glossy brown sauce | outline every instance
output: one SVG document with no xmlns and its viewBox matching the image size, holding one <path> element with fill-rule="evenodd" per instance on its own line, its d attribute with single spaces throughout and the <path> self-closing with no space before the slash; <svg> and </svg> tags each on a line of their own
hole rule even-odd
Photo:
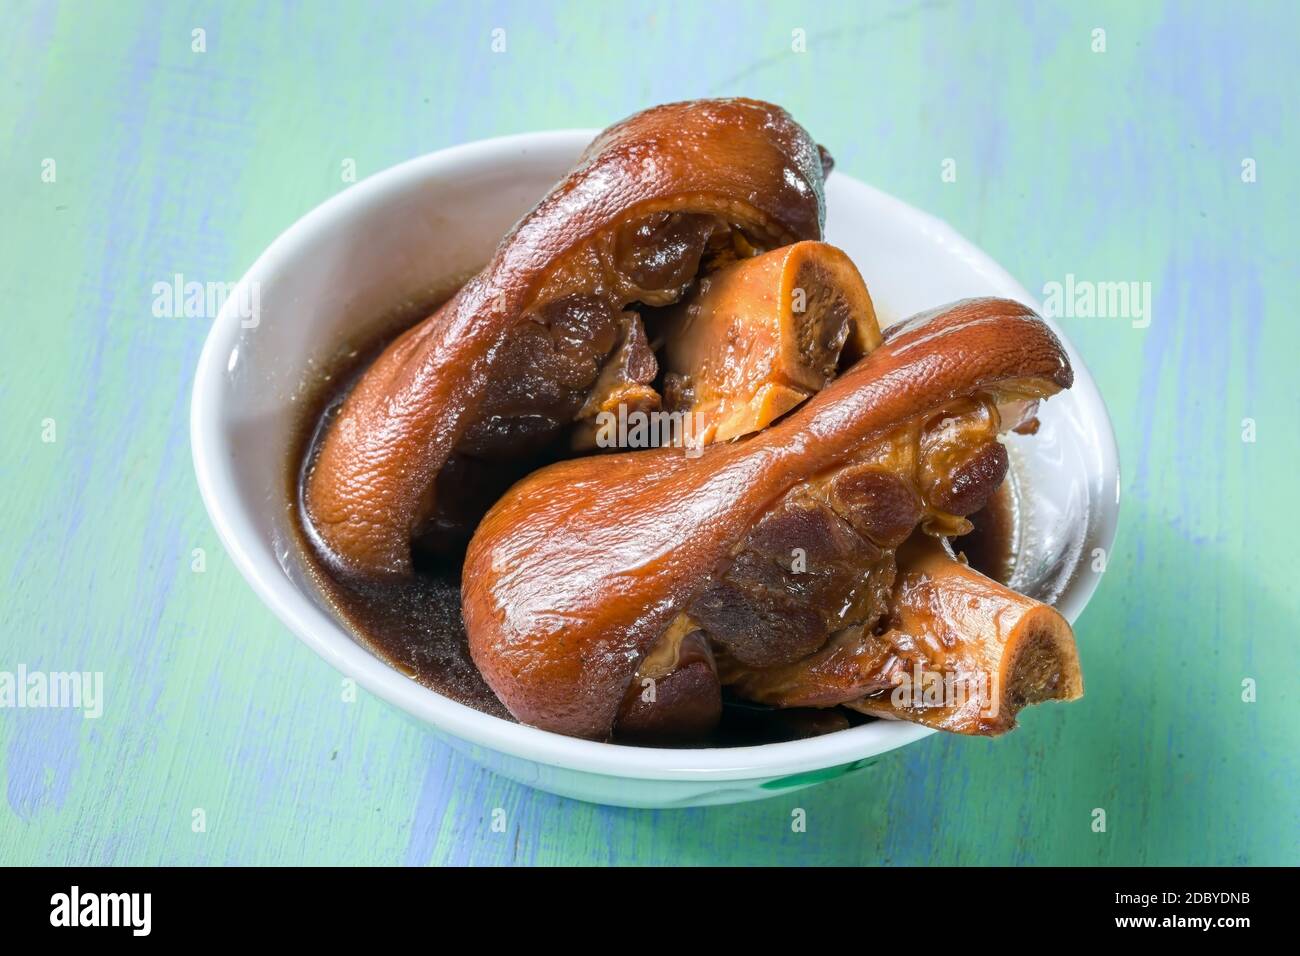
<svg viewBox="0 0 1300 956">
<path fill-rule="evenodd" d="M 364 370 L 402 332 L 431 313 L 455 291 L 450 288 L 414 308 L 407 308 L 378 324 L 380 329 L 358 342 L 347 343 L 314 381 L 305 383 L 305 410 L 288 477 L 296 520 L 294 524 L 311 574 L 326 600 L 361 643 L 393 667 L 432 690 L 475 709 L 509 720 L 509 715 L 482 678 L 470 657 L 460 611 L 460 558 L 426 558 L 412 578 L 378 581 L 348 574 L 333 564 L 316 540 L 307 522 L 303 499 L 305 480 L 328 424 Z"/>
<path fill-rule="evenodd" d="M 974 526 L 969 534 L 950 540 L 954 551 L 965 556 L 970 566 L 986 576 L 1004 585 L 1010 581 L 1015 563 L 1015 504 L 1012 479 L 1005 480 L 983 508 L 968 518 Z"/>
<path fill-rule="evenodd" d="M 382 324 L 382 331 L 341 350 L 334 364 L 305 386 L 308 401 L 288 474 L 300 542 L 311 573 L 328 602 L 362 644 L 392 666 L 429 689 L 485 713 L 508 720 L 512 718 L 483 679 L 471 659 L 461 614 L 460 575 L 463 554 L 415 554 L 415 574 L 409 579 L 376 580 L 348 574 L 337 567 L 319 547 L 306 519 L 303 501 L 305 479 L 328 424 L 362 372 L 399 333 L 432 312 L 450 293 Z M 872 719 L 843 708 L 778 710 L 724 697 L 723 719 L 716 734 L 695 746 L 750 745 L 815 736 L 865 722 Z M 985 508 L 970 517 L 974 531 L 952 542 L 955 550 L 965 554 L 972 567 L 1005 584 L 1014 563 L 1014 501 L 1009 481 L 1004 483 Z M 517 465 L 521 475 L 554 459 L 555 455 Z"/>
</svg>

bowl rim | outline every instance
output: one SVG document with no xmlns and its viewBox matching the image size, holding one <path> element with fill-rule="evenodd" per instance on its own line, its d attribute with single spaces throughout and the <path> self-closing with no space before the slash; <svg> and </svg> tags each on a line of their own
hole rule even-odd
<svg viewBox="0 0 1300 956">
<path fill-rule="evenodd" d="M 521 159 L 531 150 L 571 148 L 575 156 L 599 131 L 588 129 L 561 129 L 483 139 L 426 154 L 375 173 L 319 203 L 277 236 L 240 279 L 211 327 L 198 362 L 192 390 L 190 426 L 193 461 L 200 494 L 223 546 L 246 581 L 286 627 L 330 664 L 380 698 L 445 734 L 518 759 L 591 774 L 627 779 L 717 781 L 766 779 L 842 766 L 898 748 L 935 733 L 929 727 L 896 721 L 879 721 L 805 740 L 737 747 L 686 749 L 637 747 L 572 738 L 489 715 L 438 694 L 400 673 L 355 640 L 342 624 L 325 613 L 289 579 L 278 562 L 246 545 L 259 539 L 230 477 L 233 457 L 223 422 L 226 364 L 242 330 L 237 306 L 250 285 L 276 273 L 303 243 L 352 212 L 434 178 L 486 160 Z M 1119 492 L 1118 454 L 1111 419 L 1093 379 L 1071 342 L 1051 318 L 1045 319 L 1065 345 L 1075 370 L 1074 395 L 1085 404 L 1096 427 L 1104 483 L 1114 486 L 1114 507 L 1101 509 L 1097 540 L 1109 553 L 1117 527 Z M 873 198 L 916 220 L 1012 297 L 1036 306 L 1035 299 L 989 256 L 943 221 L 838 170 L 835 175 L 872 194 Z M 1098 585 L 1101 575 L 1078 575 L 1057 606 L 1073 623 Z"/>
</svg>

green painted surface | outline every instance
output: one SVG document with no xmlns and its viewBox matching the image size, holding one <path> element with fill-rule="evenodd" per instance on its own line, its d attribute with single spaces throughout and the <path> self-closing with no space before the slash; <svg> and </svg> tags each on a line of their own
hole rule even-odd
<svg viewBox="0 0 1300 956">
<path fill-rule="evenodd" d="M 0 286 L 3 320 L 0 668 L 104 671 L 105 714 L 95 721 L 68 710 L 0 710 L 0 863 L 702 863 L 1298 863 L 1298 567 L 1288 518 L 1300 471 L 1297 294 L 1297 7 L 1281 4 L 1112 3 L 1087 11 L 1047 4 L 751 4 L 510 6 L 82 4 L 7 3 L 0 38 Z M 835 153 L 840 167 L 950 221 L 1034 291 L 1050 280 L 1151 281 L 1155 313 L 1145 330 L 1122 320 L 1063 319 L 1094 373 L 1115 417 L 1126 481 L 1121 531 L 1100 591 L 1078 625 L 1089 694 L 1079 705 L 1032 711 L 1017 734 L 998 741 L 931 738 L 844 778 L 742 807 L 654 813 L 587 806 L 531 791 L 483 772 L 372 698 L 342 704 L 337 674 L 289 635 L 256 600 L 219 547 L 194 488 L 187 435 L 189 385 L 208 319 L 154 317 L 153 284 L 173 277 L 232 282 L 282 228 L 345 185 L 339 171 L 350 157 L 362 176 L 421 153 L 479 137 L 551 127 L 600 126 L 659 100 L 741 93 L 780 101 Z M 807 810 L 807 833 L 791 833 L 792 808 Z M 491 53 L 491 30 L 506 29 L 507 52 Z M 496 807 L 507 810 L 508 833 L 489 830 Z M 791 51 L 793 29 L 806 30 L 807 53 Z M 1256 160 L 1257 182 L 1242 182 L 1242 159 Z M 1107 832 L 1091 831 L 1095 807 L 1107 810 Z M 192 549 L 206 549 L 206 571 L 191 571 Z M 1257 702 L 1242 702 L 1244 678 L 1257 681 Z M 1094 27 L 1106 29 L 1106 52 L 1092 52 Z M 941 180 L 944 159 L 956 159 L 957 182 Z M 206 30 L 206 53 L 192 51 L 193 29 Z M 206 811 L 206 832 L 192 832 L 193 809 Z M 1255 420 L 1256 441 L 1242 441 L 1243 418 Z"/>
</svg>

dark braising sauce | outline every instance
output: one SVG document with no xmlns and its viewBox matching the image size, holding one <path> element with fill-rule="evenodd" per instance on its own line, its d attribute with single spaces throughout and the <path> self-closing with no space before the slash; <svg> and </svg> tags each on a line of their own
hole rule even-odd
<svg viewBox="0 0 1300 956">
<path fill-rule="evenodd" d="M 998 489 L 983 509 L 970 516 L 974 529 L 969 534 L 950 540 L 954 551 L 965 555 L 969 565 L 991 579 L 1005 585 L 1010 581 L 1015 562 L 1015 500 L 1013 490 L 1013 479 L 1009 478 Z"/>
<path fill-rule="evenodd" d="M 463 554 L 414 554 L 415 574 L 407 579 L 370 580 L 344 572 L 322 551 L 305 518 L 304 484 L 327 426 L 363 371 L 400 332 L 431 313 L 446 294 L 430 306 L 399 317 L 366 342 L 344 350 L 317 382 L 307 384 L 308 402 L 289 474 L 300 542 L 315 581 L 333 609 L 365 646 L 398 670 L 437 693 L 488 714 L 508 720 L 512 718 L 482 678 L 471 658 L 461 613 L 460 576 Z M 814 736 L 866 722 L 869 718 L 842 708 L 777 710 L 746 702 L 727 700 L 724 694 L 724 716 L 717 734 L 697 746 L 749 745 Z M 987 506 L 971 518 L 975 531 L 953 541 L 953 548 L 983 573 L 1005 584 L 1013 564 L 1014 501 L 1009 482 L 1005 482 Z M 520 476 L 555 459 L 551 457 L 510 466 Z"/>
<path fill-rule="evenodd" d="M 342 350 L 333 368 L 327 368 L 319 381 L 307 384 L 309 397 L 291 472 L 291 493 L 297 519 L 295 523 L 312 575 L 329 603 L 363 644 L 395 668 L 433 691 L 486 713 L 508 719 L 509 715 L 479 674 L 470 657 L 460 609 L 460 560 L 453 557 L 418 561 L 418 573 L 411 578 L 377 581 L 349 574 L 336 567 L 319 546 L 306 520 L 303 485 L 329 422 L 362 373 L 392 340 L 450 296 L 447 292 L 416 311 L 397 316 L 367 341 Z"/>
</svg>

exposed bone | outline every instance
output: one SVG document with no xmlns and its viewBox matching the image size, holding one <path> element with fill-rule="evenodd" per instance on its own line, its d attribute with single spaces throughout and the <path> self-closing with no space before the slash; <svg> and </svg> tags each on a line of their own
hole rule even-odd
<svg viewBox="0 0 1300 956">
<path fill-rule="evenodd" d="M 1083 696 L 1082 676 L 1072 630 L 1061 613 L 990 580 L 954 558 L 933 540 L 911 541 L 900 555 L 900 570 L 889 630 L 877 640 L 890 650 L 889 662 L 878 671 L 878 682 L 890 687 L 847 705 L 872 716 L 909 720 L 952 733 L 996 735 L 1014 728 L 1018 712 L 1026 705 L 1052 700 L 1069 701 Z"/>
<path fill-rule="evenodd" d="M 881 336 L 870 296 L 855 266 L 841 250 L 822 242 L 803 241 L 734 264 L 703 279 L 693 295 L 672 309 L 656 328 L 666 341 L 664 354 L 668 408 L 697 415 L 701 441 L 723 441 L 761 429 L 825 386 L 841 366 L 862 357 L 880 344 Z"/>
</svg>

